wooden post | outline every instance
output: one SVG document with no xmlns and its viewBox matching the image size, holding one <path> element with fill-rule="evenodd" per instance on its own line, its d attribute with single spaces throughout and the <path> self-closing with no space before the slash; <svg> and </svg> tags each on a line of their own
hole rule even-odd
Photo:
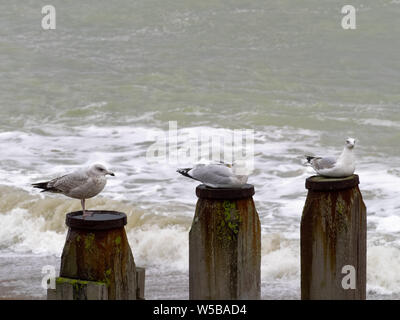
<svg viewBox="0 0 400 320">
<path fill-rule="evenodd" d="M 106 283 L 79 280 L 59 277 L 56 280 L 56 289 L 48 289 L 47 294 L 47 300 L 108 300 L 108 292 Z"/>
<path fill-rule="evenodd" d="M 209 188 L 204 185 L 199 185 L 196 189 L 196 194 L 199 198 L 197 203 L 196 210 L 189 236 L 189 298 L 194 300 L 241 299 L 260 299 L 261 232 L 259 218 L 253 201 L 254 189 L 253 185 L 246 185 L 239 189 L 215 189 Z"/>
<path fill-rule="evenodd" d="M 308 193 L 301 221 L 301 299 L 306 300 L 338 299 L 345 300 L 360 300 L 366 298 L 366 208 L 360 191 L 358 187 L 359 181 L 358 175 L 353 175 L 345 178 L 326 178 L 319 176 L 310 177 L 306 181 L 306 186 Z"/>
<path fill-rule="evenodd" d="M 82 211 L 67 213 L 66 223 L 69 228 L 68 233 L 61 260 L 60 277 L 71 279 L 77 279 L 85 281 L 104 282 L 107 287 L 108 300 L 135 300 L 137 297 L 136 269 L 133 256 L 127 239 L 124 227 L 127 222 L 126 214 L 112 211 L 94 211 L 93 216 L 82 219 Z"/>
<path fill-rule="evenodd" d="M 145 300 L 145 268 L 136 267 L 136 273 L 137 291 L 137 295 L 136 295 L 138 300 Z"/>
</svg>

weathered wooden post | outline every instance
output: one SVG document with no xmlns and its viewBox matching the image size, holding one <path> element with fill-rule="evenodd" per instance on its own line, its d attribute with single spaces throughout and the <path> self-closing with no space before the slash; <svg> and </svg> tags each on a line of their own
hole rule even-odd
<svg viewBox="0 0 400 320">
<path fill-rule="evenodd" d="M 306 186 L 308 193 L 301 220 L 301 299 L 320 300 L 325 299 L 358 300 L 366 298 L 366 208 L 360 191 L 358 187 L 359 181 L 358 175 L 353 175 L 345 178 L 326 178 L 319 176 L 312 176 L 306 180 Z"/>
<path fill-rule="evenodd" d="M 196 189 L 196 194 L 199 198 L 196 206 L 196 210 L 189 236 L 189 298 L 194 300 L 241 299 L 260 299 L 261 234 L 260 221 L 252 197 L 254 193 L 254 187 L 247 184 L 241 188 L 233 189 L 213 189 L 200 184 Z"/>
<path fill-rule="evenodd" d="M 82 211 L 67 213 L 66 222 L 69 229 L 61 260 L 60 276 L 56 281 L 56 289 L 48 295 L 48 299 L 97 299 L 120 300 L 135 300 L 139 291 L 140 293 L 139 299 L 144 297 L 143 290 L 138 290 L 136 268 L 133 256 L 126 235 L 124 227 L 128 220 L 124 213 L 109 211 L 97 211 L 90 217 L 82 219 Z M 144 269 L 140 274 L 142 285 L 144 287 Z"/>
</svg>

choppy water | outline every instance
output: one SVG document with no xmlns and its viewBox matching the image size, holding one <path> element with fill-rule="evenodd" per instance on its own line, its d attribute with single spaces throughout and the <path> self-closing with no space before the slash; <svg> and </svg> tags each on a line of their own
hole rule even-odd
<svg viewBox="0 0 400 320">
<path fill-rule="evenodd" d="M 313 172 L 302 164 L 302 154 L 323 152 L 339 154 L 346 136 L 358 137 L 356 151 L 362 192 L 368 209 L 368 298 L 396 298 L 400 292 L 400 275 L 396 271 L 400 261 L 400 126 L 400 74 L 399 1 L 352 1 L 357 10 L 357 30 L 345 31 L 340 26 L 342 2 L 336 1 L 210 1 L 78 1 L 51 1 L 57 11 L 57 30 L 44 32 L 40 27 L 42 2 L 37 0 L 21 1 L 2 0 L 0 4 L 0 277 L 1 297 L 22 296 L 45 297 L 40 288 L 40 266 L 44 258 L 57 265 L 65 238 L 64 213 L 79 209 L 79 202 L 56 196 L 43 196 L 32 190 L 30 184 L 94 162 L 104 162 L 118 175 L 110 180 L 102 196 L 87 202 L 91 208 L 120 210 L 128 213 L 127 233 L 137 264 L 149 268 L 149 298 L 187 298 L 188 234 L 196 200 L 194 189 L 197 184 L 176 174 L 178 163 L 170 162 L 155 164 L 146 158 L 146 153 L 160 133 L 168 134 L 169 121 L 178 121 L 178 147 L 195 135 L 227 136 L 240 129 L 254 129 L 255 169 L 249 180 L 256 188 L 255 200 L 262 224 L 262 290 L 264 298 L 299 298 L 299 224 L 306 193 L 303 180 Z"/>
</svg>

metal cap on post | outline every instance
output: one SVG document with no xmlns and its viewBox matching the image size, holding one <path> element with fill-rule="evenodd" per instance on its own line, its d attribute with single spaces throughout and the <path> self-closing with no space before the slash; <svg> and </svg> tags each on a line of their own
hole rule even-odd
<svg viewBox="0 0 400 320">
<path fill-rule="evenodd" d="M 350 300 L 366 298 L 366 208 L 359 187 L 359 178 L 357 174 L 344 178 L 327 178 L 319 176 L 312 176 L 306 180 L 306 186 L 308 193 L 301 220 L 301 299 L 337 299 Z"/>
<path fill-rule="evenodd" d="M 71 212 L 66 215 L 66 220 L 65 222 L 68 227 L 73 228 L 85 230 L 109 230 L 117 228 L 123 228 L 127 223 L 127 217 L 125 213 L 118 212 L 112 211 L 106 211 L 94 211 L 92 216 L 83 219 L 82 211 Z"/>
<path fill-rule="evenodd" d="M 205 199 L 228 200 L 236 200 L 240 199 L 251 198 L 255 193 L 254 186 L 249 184 L 245 184 L 240 188 L 210 188 L 203 184 L 196 187 L 196 195 L 198 198 Z"/>
<path fill-rule="evenodd" d="M 327 178 L 320 176 L 313 176 L 306 179 L 306 189 L 316 191 L 335 191 L 342 190 L 355 187 L 359 185 L 359 176 L 354 174 L 348 177 L 342 178 Z"/>
<path fill-rule="evenodd" d="M 226 188 L 216 189 L 200 185 L 196 188 L 196 194 L 199 198 L 197 203 L 196 210 L 189 236 L 189 298 L 197 300 L 204 299 L 212 300 L 221 299 L 260 299 L 261 234 L 259 218 L 253 202 L 254 189 L 252 185 L 247 184 L 240 188 Z"/>
</svg>

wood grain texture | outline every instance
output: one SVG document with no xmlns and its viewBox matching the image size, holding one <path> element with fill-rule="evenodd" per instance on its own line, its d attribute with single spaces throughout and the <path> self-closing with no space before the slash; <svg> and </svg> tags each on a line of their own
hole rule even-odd
<svg viewBox="0 0 400 320">
<path fill-rule="evenodd" d="M 108 300 L 135 300 L 137 292 L 136 275 L 136 268 L 131 250 L 126 235 L 124 228 L 120 228 L 108 230 L 86 230 L 69 228 L 68 234 L 62 255 L 60 274 L 61 277 L 91 281 L 100 281 L 107 284 L 108 296 Z"/>
<path fill-rule="evenodd" d="M 200 198 L 197 203 L 195 214 L 189 236 L 189 298 L 194 300 L 205 299 L 209 300 L 226 299 L 260 299 L 261 235 L 260 222 L 252 197 L 244 199 L 230 200 L 204 199 Z"/>
<path fill-rule="evenodd" d="M 366 298 L 366 209 L 358 185 L 350 188 L 330 191 L 319 191 L 309 190 L 301 219 L 301 298 L 306 300 L 327 299 L 362 300 Z M 346 274 L 342 274 L 342 269 L 346 264 L 354 267 L 356 271 L 356 289 L 343 289 L 342 280 Z"/>
</svg>

